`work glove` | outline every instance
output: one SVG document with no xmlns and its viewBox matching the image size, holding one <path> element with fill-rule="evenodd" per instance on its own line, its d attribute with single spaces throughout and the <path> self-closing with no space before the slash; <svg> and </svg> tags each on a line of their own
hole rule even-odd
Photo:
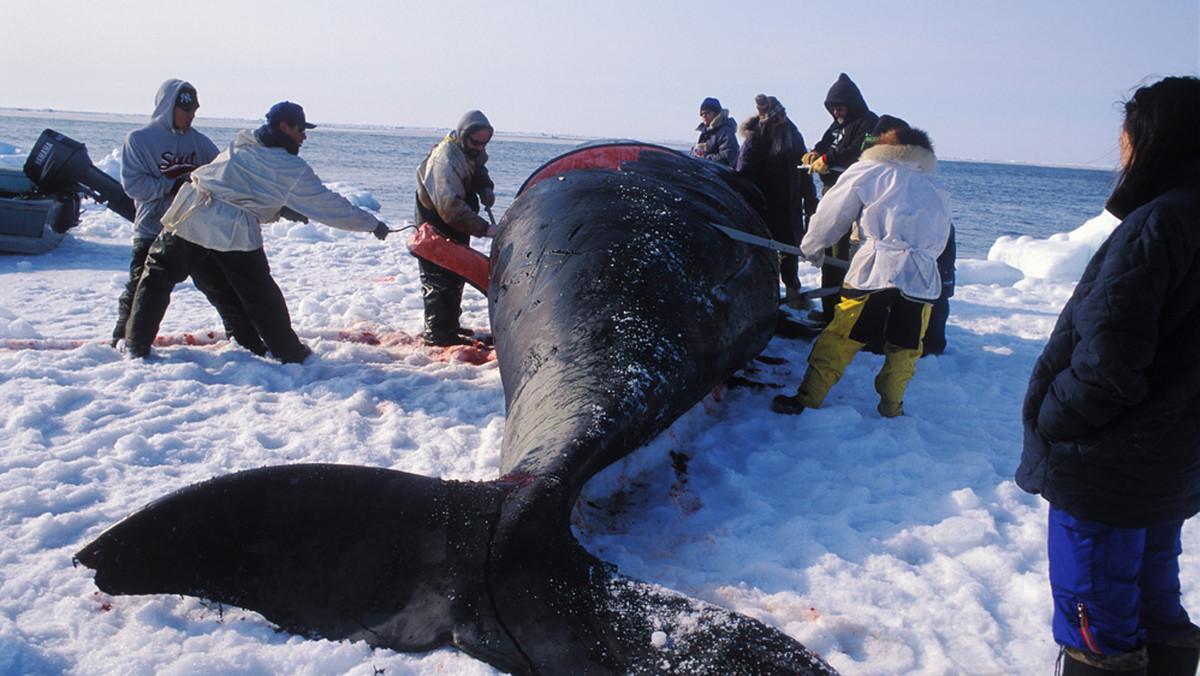
<svg viewBox="0 0 1200 676">
<path fill-rule="evenodd" d="M 390 231 L 389 227 L 384 222 L 378 222 L 372 233 L 378 240 L 382 241 L 386 239 Z"/>
<path fill-rule="evenodd" d="M 815 267 L 820 268 L 823 264 L 825 257 L 824 250 L 819 250 L 811 255 L 805 255 L 804 259 L 810 263 Z"/>
<path fill-rule="evenodd" d="M 176 178 L 176 179 L 168 194 L 170 196 L 176 195 L 182 186 L 186 183 L 190 181 L 190 172 Z"/>
<path fill-rule="evenodd" d="M 484 236 L 490 238 L 494 237 L 497 232 L 497 224 L 490 224 Z"/>
<path fill-rule="evenodd" d="M 483 207 L 488 208 L 492 207 L 495 202 L 495 197 L 494 190 L 489 188 L 484 188 L 479 193 L 480 201 Z"/>
<path fill-rule="evenodd" d="M 823 155 L 813 160 L 810 164 L 810 173 L 823 174 L 828 173 L 829 169 L 827 162 L 826 157 Z"/>
<path fill-rule="evenodd" d="M 816 159 L 820 157 L 820 154 L 816 152 L 808 152 L 803 154 L 801 160 L 801 164 L 806 165 L 811 165 Z"/>
</svg>

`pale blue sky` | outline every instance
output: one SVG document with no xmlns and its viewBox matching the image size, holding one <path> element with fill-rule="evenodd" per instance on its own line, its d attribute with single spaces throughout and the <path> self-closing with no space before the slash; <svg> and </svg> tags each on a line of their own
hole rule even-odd
<svg viewBox="0 0 1200 676">
<path fill-rule="evenodd" d="M 5 10 L 6 35 L 0 42 L 0 107 L 150 114 L 158 84 L 173 76 L 195 83 L 202 104 L 197 125 L 207 116 L 258 119 L 275 100 L 301 102 L 313 122 L 447 128 L 470 108 L 482 108 L 500 131 L 691 141 L 701 99 L 716 95 L 739 121 L 751 114 L 756 93 L 777 95 L 811 146 L 831 121 L 821 103 L 840 71 L 855 79 L 873 110 L 904 118 L 929 132 L 942 158 L 1114 166 L 1119 102 L 1138 84 L 1169 74 L 1196 75 L 1200 66 L 1200 0 L 966 0 L 666 2 L 618 0 L 596 3 L 538 0 L 502 2 L 371 0 L 352 2 L 201 0 L 179 3 L 132 0 L 19 0 Z"/>
</svg>

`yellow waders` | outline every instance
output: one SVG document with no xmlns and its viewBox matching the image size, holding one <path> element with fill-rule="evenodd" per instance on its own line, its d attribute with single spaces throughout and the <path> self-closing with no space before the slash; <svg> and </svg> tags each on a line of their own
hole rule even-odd
<svg viewBox="0 0 1200 676">
<path fill-rule="evenodd" d="M 808 358 L 808 367 L 796 396 L 804 408 L 819 408 L 833 386 L 842 376 L 845 369 L 865 343 L 852 339 L 850 335 L 871 298 L 869 294 L 855 298 L 843 297 L 836 307 L 833 319 L 818 337 Z M 916 363 L 922 353 L 920 340 L 914 350 L 884 342 L 885 362 L 875 380 L 875 388 L 881 398 L 877 410 L 884 417 L 894 417 L 903 414 L 902 401 L 907 385 L 915 373 Z M 920 336 L 924 333 L 928 323 L 931 307 L 928 303 L 910 302 L 907 306 L 920 311 Z M 892 312 L 890 306 L 879 306 L 875 311 Z"/>
</svg>

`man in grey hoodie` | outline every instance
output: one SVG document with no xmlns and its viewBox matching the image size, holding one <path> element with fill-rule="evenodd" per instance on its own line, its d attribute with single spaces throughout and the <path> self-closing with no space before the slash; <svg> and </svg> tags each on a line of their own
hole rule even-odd
<svg viewBox="0 0 1200 676">
<path fill-rule="evenodd" d="M 199 104 L 195 87 L 184 80 L 168 79 L 158 90 L 155 109 L 148 125 L 128 133 L 123 148 L 121 167 L 122 188 L 134 201 L 136 206 L 135 229 L 129 277 L 119 301 L 117 322 L 112 335 L 113 347 L 124 338 L 135 292 L 144 268 L 147 252 L 163 227 L 161 219 L 182 184 L 186 182 L 193 170 L 212 161 L 219 154 L 215 144 L 206 136 L 192 127 Z M 265 353 L 265 348 L 224 274 L 214 267 L 207 266 L 192 277 L 196 287 L 203 292 L 221 316 L 227 333 L 246 348 L 260 355 Z"/>
</svg>

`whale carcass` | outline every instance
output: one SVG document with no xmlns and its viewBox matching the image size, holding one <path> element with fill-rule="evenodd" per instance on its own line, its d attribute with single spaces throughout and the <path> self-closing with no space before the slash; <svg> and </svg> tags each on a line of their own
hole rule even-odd
<svg viewBox="0 0 1200 676">
<path fill-rule="evenodd" d="M 835 672 L 797 641 L 759 621 L 620 574 L 615 567 L 589 554 L 572 535 L 568 516 L 583 485 L 600 470 L 642 446 L 760 352 L 772 335 L 778 302 L 776 254 L 726 238 L 713 224 L 766 236 L 767 230 L 753 204 L 758 195 L 731 171 L 656 146 L 611 144 L 582 148 L 555 159 L 529 178 L 503 218 L 492 248 L 488 282 L 489 310 L 508 411 L 498 480 L 459 483 L 379 468 L 334 465 L 287 465 L 240 472 L 191 486 L 153 502 L 106 530 L 75 555 L 95 572 L 96 585 L 110 594 L 186 594 L 251 609 L 289 631 L 311 637 L 358 640 L 399 651 L 425 651 L 449 645 L 514 674 L 830 674 Z"/>
</svg>

